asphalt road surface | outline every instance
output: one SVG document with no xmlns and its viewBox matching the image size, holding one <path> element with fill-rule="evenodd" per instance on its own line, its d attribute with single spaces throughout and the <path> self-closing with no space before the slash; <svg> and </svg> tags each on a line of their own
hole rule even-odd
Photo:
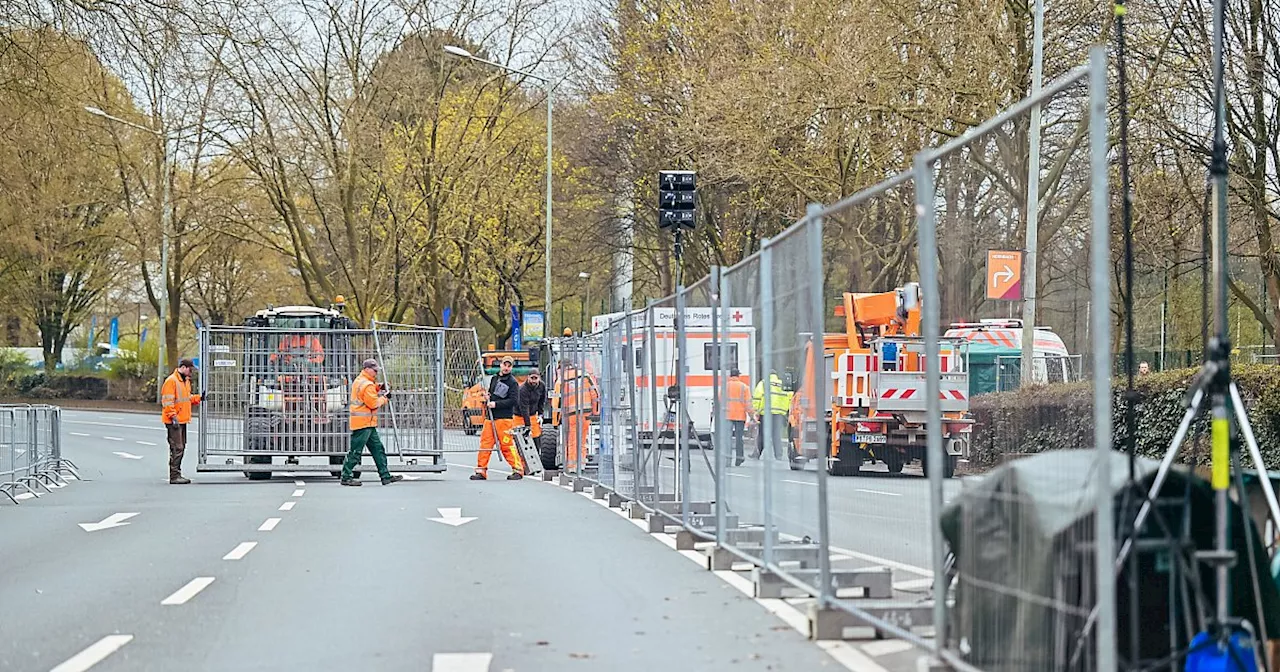
<svg viewBox="0 0 1280 672">
<path fill-rule="evenodd" d="M 184 465 L 193 485 L 169 486 L 163 428 L 150 415 L 63 411 L 64 454 L 78 465 L 82 480 L 38 499 L 0 508 L 0 670 L 55 672 L 173 670 L 404 670 L 450 672 L 565 670 L 805 670 L 846 668 L 757 603 L 609 511 L 573 493 L 532 479 L 508 483 L 495 467 L 488 482 L 467 481 L 474 454 L 452 454 L 450 471 L 382 487 L 367 467 L 362 488 L 345 488 L 323 473 L 251 482 L 239 473 L 196 474 L 193 444 Z"/>
</svg>

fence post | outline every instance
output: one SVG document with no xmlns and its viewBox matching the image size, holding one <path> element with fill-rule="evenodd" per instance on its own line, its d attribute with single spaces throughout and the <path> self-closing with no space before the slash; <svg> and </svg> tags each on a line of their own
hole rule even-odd
<svg viewBox="0 0 1280 672">
<path fill-rule="evenodd" d="M 1097 309 L 1093 316 L 1093 350 L 1095 447 L 1097 458 L 1097 496 L 1095 521 L 1098 621 L 1095 629 L 1099 672 L 1113 672 L 1117 669 L 1115 631 L 1116 617 L 1114 560 L 1115 548 L 1110 481 L 1112 442 L 1112 396 L 1108 356 L 1111 333 L 1110 311 Z M 1090 50 L 1090 153 L 1092 222 L 1091 261 L 1092 303 L 1105 306 L 1110 299 L 1109 196 L 1107 182 L 1107 138 L 1106 47 L 1093 45 Z"/>
<path fill-rule="evenodd" d="M 831 575 L 827 462 L 822 456 L 830 450 L 829 443 L 822 440 L 825 434 L 821 431 L 824 411 L 827 406 L 827 387 L 831 382 L 825 374 L 825 317 L 822 252 L 823 225 L 822 206 L 816 202 L 807 205 L 807 253 L 809 268 L 811 322 L 809 326 L 810 338 L 809 348 L 811 369 L 815 374 L 804 383 L 811 386 L 810 398 L 821 448 L 816 477 L 818 492 L 819 608 L 824 608 L 834 596 Z M 807 419 L 805 413 L 800 420 L 799 434 L 803 438 Z"/>
<path fill-rule="evenodd" d="M 731 441 L 726 432 L 726 405 L 729 401 L 728 390 L 729 376 L 724 372 L 729 353 L 726 325 L 723 321 L 728 309 L 726 282 L 720 266 L 712 266 L 710 286 L 712 294 L 712 339 L 717 358 L 717 365 L 713 373 L 713 407 L 714 411 L 713 426 L 714 439 L 712 448 L 714 461 L 715 532 L 716 548 L 722 547 L 725 541 L 726 509 L 724 499 L 724 481 L 728 462 L 727 450 Z"/>
<path fill-rule="evenodd" d="M 676 310 L 676 384 L 678 395 L 676 406 L 675 434 L 678 469 L 677 486 L 678 498 L 681 503 L 681 523 L 687 528 L 689 524 L 690 503 L 689 480 L 691 473 L 691 458 L 685 420 L 687 412 L 686 365 L 687 361 L 686 320 L 686 305 L 685 288 L 682 284 L 677 286 L 675 298 Z"/>
<path fill-rule="evenodd" d="M 940 305 L 936 232 L 935 193 L 932 159 L 926 151 L 915 156 L 912 166 L 915 174 L 919 261 L 923 299 L 922 329 L 925 333 L 927 431 L 926 468 L 930 497 L 933 592 L 934 643 L 936 655 L 947 646 L 946 603 L 947 590 L 944 542 L 940 523 L 943 500 L 943 476 L 945 456 L 942 445 L 940 395 L 940 348 L 939 337 Z"/>
<path fill-rule="evenodd" d="M 659 502 L 661 498 L 661 481 L 659 437 L 661 422 L 659 414 L 656 357 L 656 312 L 654 302 L 650 301 L 646 309 L 646 340 L 644 349 L 649 371 L 649 382 L 651 401 L 651 438 L 650 448 L 653 465 L 653 502 Z"/>
<path fill-rule="evenodd" d="M 773 315 L 772 256 L 772 239 L 767 238 L 762 241 L 760 253 L 761 332 L 762 370 L 760 380 L 764 404 L 761 422 L 761 439 L 757 448 L 761 457 L 764 477 L 763 490 L 763 516 L 765 527 L 762 558 L 764 565 L 769 568 L 773 567 L 774 532 L 772 502 L 774 419 L 772 411 L 773 341 L 771 328 Z"/>
</svg>

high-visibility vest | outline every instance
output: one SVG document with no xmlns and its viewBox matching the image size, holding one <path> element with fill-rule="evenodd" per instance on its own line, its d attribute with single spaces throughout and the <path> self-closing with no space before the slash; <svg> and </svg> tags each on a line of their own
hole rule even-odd
<svg viewBox="0 0 1280 672">
<path fill-rule="evenodd" d="M 282 337 L 278 347 L 278 352 L 271 356 L 272 362 L 282 358 L 285 365 L 310 363 L 317 365 L 323 363 L 323 347 L 318 338 L 311 334 L 293 334 Z"/>
<path fill-rule="evenodd" d="M 751 391 L 747 384 L 738 378 L 733 378 L 728 383 L 728 402 L 726 406 L 726 418 L 731 421 L 745 422 L 750 412 L 752 399 Z"/>
<path fill-rule="evenodd" d="M 386 403 L 387 399 L 378 395 L 377 383 L 363 372 L 352 383 L 351 391 L 350 414 L 350 427 L 352 431 L 377 426 L 377 410 Z"/>
<path fill-rule="evenodd" d="M 200 404 L 200 394 L 191 395 L 191 383 L 189 378 L 184 381 L 176 370 L 164 381 L 161 392 L 162 406 L 162 421 L 168 425 L 175 417 L 179 423 L 185 424 L 190 421 L 192 413 L 192 404 Z"/>
<path fill-rule="evenodd" d="M 790 409 L 792 394 L 786 391 L 779 376 L 771 374 L 769 378 L 769 412 L 774 415 L 786 415 Z M 761 381 L 756 385 L 753 397 L 753 405 L 756 413 L 762 415 L 765 411 L 765 403 L 763 387 L 765 381 Z"/>
</svg>

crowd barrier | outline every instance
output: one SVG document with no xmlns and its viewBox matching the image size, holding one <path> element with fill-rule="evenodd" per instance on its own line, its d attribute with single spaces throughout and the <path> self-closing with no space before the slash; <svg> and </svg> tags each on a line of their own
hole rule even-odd
<svg viewBox="0 0 1280 672">
<path fill-rule="evenodd" d="M 60 407 L 46 405 L 16 404 L 2 404 L 0 408 L 0 493 L 16 504 L 25 499 L 51 492 L 53 488 L 66 485 L 65 474 L 77 477 L 74 464 L 62 456 L 60 433 Z"/>
</svg>

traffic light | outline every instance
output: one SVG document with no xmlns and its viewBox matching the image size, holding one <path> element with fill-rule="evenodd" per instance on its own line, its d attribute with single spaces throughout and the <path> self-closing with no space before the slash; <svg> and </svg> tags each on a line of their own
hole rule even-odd
<svg viewBox="0 0 1280 672">
<path fill-rule="evenodd" d="M 693 229 L 695 225 L 696 186 L 695 173 L 691 171 L 659 171 L 659 217 L 658 221 L 660 229 Z"/>
</svg>

